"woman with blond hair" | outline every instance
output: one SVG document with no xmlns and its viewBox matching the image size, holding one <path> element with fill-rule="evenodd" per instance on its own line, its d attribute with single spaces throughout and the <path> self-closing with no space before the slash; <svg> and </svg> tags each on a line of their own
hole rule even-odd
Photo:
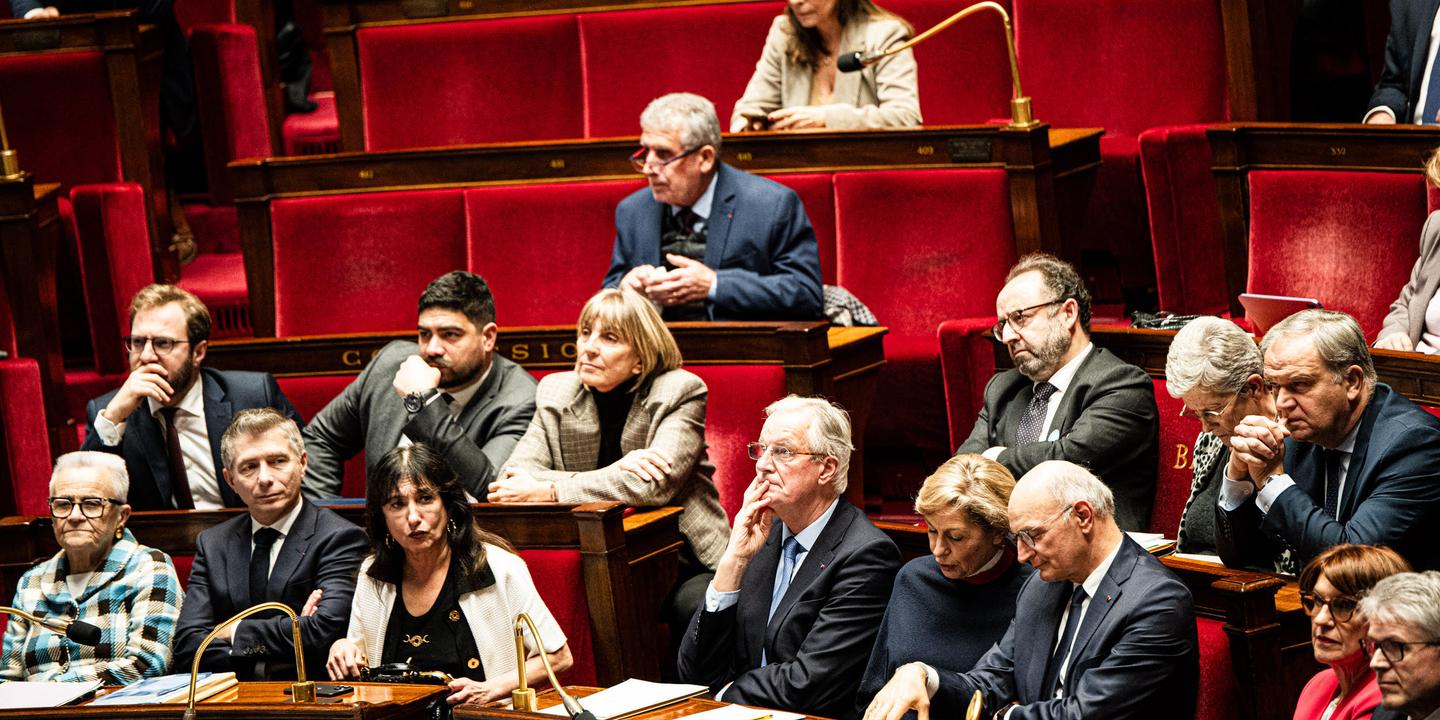
<svg viewBox="0 0 1440 720">
<path fill-rule="evenodd" d="M 1409 280 L 1391 306 L 1374 344 L 1377 349 L 1419 352 L 1429 354 L 1440 352 L 1440 291 L 1440 235 L 1440 210 L 1430 214 L 1422 229 L 1420 241 L 1420 253 L 1413 267 Z M 1425 176 L 1428 183 L 1440 188 L 1440 148 L 1436 149 L 1426 163 Z"/>
</svg>

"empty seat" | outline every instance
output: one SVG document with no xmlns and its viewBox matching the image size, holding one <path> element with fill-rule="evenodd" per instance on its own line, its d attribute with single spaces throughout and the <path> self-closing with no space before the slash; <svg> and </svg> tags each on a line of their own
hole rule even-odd
<svg viewBox="0 0 1440 720">
<path fill-rule="evenodd" d="M 705 435 L 710 459 L 716 468 L 714 480 L 728 518 L 732 519 L 741 506 L 745 489 L 755 476 L 755 463 L 748 458 L 747 443 L 758 439 L 764 420 L 764 407 L 787 395 L 783 365 L 733 366 L 690 365 L 685 368 L 704 380 L 708 389 Z"/>
<path fill-rule="evenodd" d="M 517 553 L 525 562 L 541 599 L 566 637 L 573 659 L 571 668 L 559 676 L 563 684 L 596 685 L 596 666 L 587 593 L 579 549 L 542 549 L 524 548 Z"/>
<path fill-rule="evenodd" d="M 1180 314 L 1221 314 L 1229 311 L 1224 252 L 1215 179 L 1211 167 L 1212 154 L 1204 124 L 1149 129 L 1139 135 L 1141 168 L 1148 212 L 1151 241 L 1155 265 L 1159 309 Z"/>
<path fill-rule="evenodd" d="M 114 113 L 104 52 L 96 50 L 0 56 L 0 107 L 12 108 L 4 117 L 11 147 L 17 150 L 24 169 L 45 182 L 60 182 L 65 190 L 79 184 L 109 182 L 121 179 L 122 174 Z"/>
<path fill-rule="evenodd" d="M 48 516 L 49 481 L 51 470 L 51 452 L 41 391 L 39 367 L 35 360 L 27 358 L 0 359 L 0 432 L 3 436 L 3 468 L 7 480 L 0 494 L 0 507 L 7 515 L 16 514 Z"/>
<path fill-rule="evenodd" d="M 801 200 L 816 236 L 821 267 L 822 283 L 836 285 L 835 256 L 835 217 L 833 175 L 828 173 L 771 174 L 767 177 L 794 190 Z"/>
</svg>

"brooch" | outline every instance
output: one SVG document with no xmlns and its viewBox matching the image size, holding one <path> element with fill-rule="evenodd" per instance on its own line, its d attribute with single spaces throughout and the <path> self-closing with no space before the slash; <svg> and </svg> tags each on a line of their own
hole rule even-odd
<svg viewBox="0 0 1440 720">
<path fill-rule="evenodd" d="M 460 619 L 460 613 L 456 610 L 451 610 L 448 615 L 449 620 L 452 622 L 458 622 Z"/>
<path fill-rule="evenodd" d="M 480 665 L 480 661 L 476 658 L 472 658 L 467 661 L 467 667 L 472 670 L 478 668 Z"/>
<path fill-rule="evenodd" d="M 421 636 L 423 635 L 408 635 L 402 640 L 416 649 L 429 642 L 428 635 Z"/>
</svg>

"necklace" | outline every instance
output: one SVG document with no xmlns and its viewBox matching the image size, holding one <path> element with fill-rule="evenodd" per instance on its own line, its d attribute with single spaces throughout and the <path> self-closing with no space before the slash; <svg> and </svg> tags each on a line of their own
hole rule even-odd
<svg viewBox="0 0 1440 720">
<path fill-rule="evenodd" d="M 417 649 L 422 645 L 429 643 L 428 635 L 407 635 L 402 641 Z"/>
</svg>

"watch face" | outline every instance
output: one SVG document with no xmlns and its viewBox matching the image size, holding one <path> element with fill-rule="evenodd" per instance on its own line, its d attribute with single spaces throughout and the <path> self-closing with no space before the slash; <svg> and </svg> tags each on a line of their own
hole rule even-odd
<svg viewBox="0 0 1440 720">
<path fill-rule="evenodd" d="M 421 393 L 411 393 L 404 398 L 404 404 L 407 411 L 411 413 L 418 413 L 423 407 L 423 401 Z"/>
</svg>

